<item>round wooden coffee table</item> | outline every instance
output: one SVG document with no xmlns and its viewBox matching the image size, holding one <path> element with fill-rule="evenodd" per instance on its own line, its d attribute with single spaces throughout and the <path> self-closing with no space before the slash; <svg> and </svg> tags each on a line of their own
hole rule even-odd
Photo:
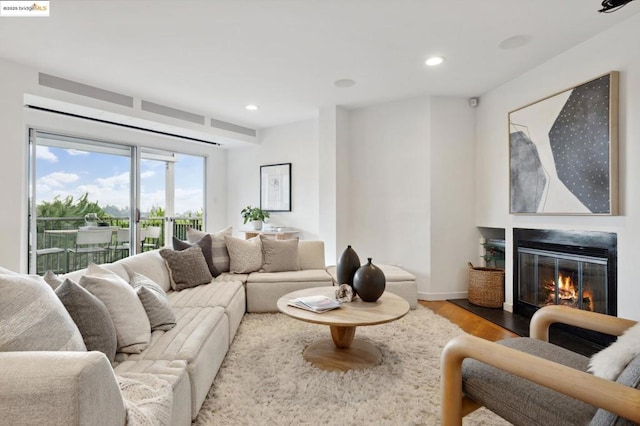
<svg viewBox="0 0 640 426">
<path fill-rule="evenodd" d="M 363 369 L 372 367 L 382 362 L 382 354 L 376 346 L 368 342 L 354 338 L 357 326 L 368 326 L 387 323 L 401 318 L 409 312 L 409 303 L 401 297 L 386 291 L 377 301 L 372 303 L 364 302 L 359 299 L 351 302 L 341 304 L 339 308 L 323 313 L 316 313 L 287 305 L 289 300 L 304 296 L 323 295 L 334 298 L 337 287 L 320 287 L 304 289 L 287 294 L 279 299 L 277 303 L 278 308 L 282 313 L 299 320 L 329 326 L 332 339 L 323 340 L 310 344 L 304 351 L 303 355 L 305 359 L 318 367 L 326 370 L 345 371 L 352 369 Z"/>
</svg>

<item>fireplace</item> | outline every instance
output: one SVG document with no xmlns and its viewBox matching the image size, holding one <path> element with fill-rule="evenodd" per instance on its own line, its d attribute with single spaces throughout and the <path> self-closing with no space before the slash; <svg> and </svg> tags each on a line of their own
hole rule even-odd
<svg viewBox="0 0 640 426">
<path fill-rule="evenodd" d="M 617 237 L 615 233 L 584 231 L 572 231 L 529 229 L 517 229 L 513 231 L 514 237 L 513 289 L 514 293 L 514 313 L 529 317 L 538 309 L 547 305 L 565 305 L 573 308 L 592 311 L 617 316 Z M 578 332 L 572 331 L 595 343 L 606 345 L 610 340 L 595 334 Z"/>
</svg>

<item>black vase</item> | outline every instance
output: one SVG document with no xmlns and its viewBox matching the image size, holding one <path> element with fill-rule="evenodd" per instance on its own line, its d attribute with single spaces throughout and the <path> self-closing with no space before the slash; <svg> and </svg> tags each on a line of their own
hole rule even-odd
<svg viewBox="0 0 640 426">
<path fill-rule="evenodd" d="M 347 284 L 353 287 L 353 279 L 354 275 L 360 266 L 360 260 L 356 252 L 352 248 L 349 244 L 338 260 L 336 269 L 338 284 Z"/>
<path fill-rule="evenodd" d="M 378 300 L 385 291 L 386 279 L 383 271 L 372 263 L 372 259 L 368 257 L 368 263 L 360 267 L 356 272 L 353 279 L 353 287 L 359 297 L 366 302 L 374 302 Z"/>
</svg>

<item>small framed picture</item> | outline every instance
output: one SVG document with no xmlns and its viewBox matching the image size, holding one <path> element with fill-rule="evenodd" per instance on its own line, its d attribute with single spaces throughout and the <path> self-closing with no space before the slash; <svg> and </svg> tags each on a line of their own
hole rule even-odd
<svg viewBox="0 0 640 426">
<path fill-rule="evenodd" d="M 291 211 L 291 163 L 282 163 L 280 164 L 264 165 L 260 166 L 260 209 L 273 212 L 287 212 Z"/>
</svg>

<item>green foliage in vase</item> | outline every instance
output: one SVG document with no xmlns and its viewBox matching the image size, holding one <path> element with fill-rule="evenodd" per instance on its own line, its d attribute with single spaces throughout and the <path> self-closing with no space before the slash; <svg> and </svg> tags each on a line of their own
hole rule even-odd
<svg viewBox="0 0 640 426">
<path fill-rule="evenodd" d="M 504 262 L 505 256 L 504 249 L 489 242 L 486 242 L 481 244 L 484 248 L 485 254 L 482 256 L 486 263 L 487 267 L 492 267 L 497 268 L 500 261 Z"/>
<path fill-rule="evenodd" d="M 258 220 L 263 221 L 271 216 L 268 212 L 257 207 L 253 207 L 250 205 L 241 210 L 241 215 L 243 218 L 245 225 L 249 221 L 253 221 Z"/>
</svg>

